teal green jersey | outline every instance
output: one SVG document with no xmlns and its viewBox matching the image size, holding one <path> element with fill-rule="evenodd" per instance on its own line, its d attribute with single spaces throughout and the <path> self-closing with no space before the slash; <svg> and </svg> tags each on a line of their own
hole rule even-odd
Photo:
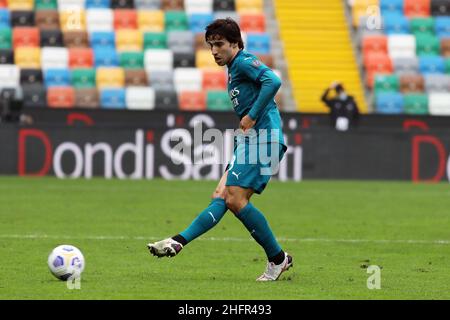
<svg viewBox="0 0 450 320">
<path fill-rule="evenodd" d="M 234 110 L 241 120 L 246 114 L 256 121 L 254 128 L 259 135 L 260 129 L 267 129 L 268 135 L 272 129 L 272 134 L 269 135 L 271 141 L 278 142 L 285 145 L 282 131 L 281 118 L 274 98 L 281 85 L 281 81 L 277 75 L 254 55 L 244 50 L 240 50 L 228 66 L 228 92 L 233 104 Z"/>
</svg>

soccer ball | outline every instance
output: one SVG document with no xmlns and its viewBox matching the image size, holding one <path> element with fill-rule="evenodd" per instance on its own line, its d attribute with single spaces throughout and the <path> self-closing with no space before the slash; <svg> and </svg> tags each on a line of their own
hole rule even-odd
<svg viewBox="0 0 450 320">
<path fill-rule="evenodd" d="M 48 258 L 48 266 L 52 274 L 57 278 L 61 280 L 65 281 L 72 276 L 79 277 L 83 271 L 85 266 L 85 262 L 84 257 L 80 250 L 74 246 L 70 245 L 61 245 L 53 249 Z"/>
</svg>

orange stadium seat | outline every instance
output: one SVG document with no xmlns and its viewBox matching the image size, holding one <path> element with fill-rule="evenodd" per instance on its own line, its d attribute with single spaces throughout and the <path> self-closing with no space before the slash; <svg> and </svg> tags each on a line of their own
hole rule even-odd
<svg viewBox="0 0 450 320">
<path fill-rule="evenodd" d="M 93 50 L 90 48 L 70 48 L 69 51 L 69 67 L 72 68 L 89 68 L 93 67 L 94 63 L 94 57 Z"/>
<path fill-rule="evenodd" d="M 74 107 L 75 103 L 75 93 L 74 88 L 70 87 L 51 87 L 47 89 L 47 103 L 49 107 L 54 108 L 69 108 Z"/>
<path fill-rule="evenodd" d="M 212 70 L 205 70 L 203 73 L 202 88 L 205 90 L 226 90 L 227 88 L 227 76 L 225 72 L 221 70 L 214 71 Z"/>
<path fill-rule="evenodd" d="M 240 15 L 240 26 L 242 31 L 247 32 L 265 32 L 266 30 L 266 24 L 265 15 L 262 13 L 245 13 Z"/>
<path fill-rule="evenodd" d="M 370 88 L 372 88 L 374 83 L 374 78 L 376 74 L 389 74 L 393 72 L 393 67 L 392 62 L 390 58 L 387 54 L 383 53 L 368 53 L 364 59 L 364 64 L 367 70 L 366 79 L 366 85 Z"/>
<path fill-rule="evenodd" d="M 0 0 L 0 8 L 4 8 L 7 7 L 7 1 L 5 0 Z"/>
<path fill-rule="evenodd" d="M 128 9 L 116 9 L 118 10 L 114 10 L 114 29 L 137 29 L 138 25 L 137 24 L 137 14 L 136 10 Z"/>
<path fill-rule="evenodd" d="M 431 1 L 429 0 L 404 0 L 404 11 L 406 16 L 409 17 L 426 17 L 430 16 L 431 8 Z"/>
<path fill-rule="evenodd" d="M 263 55 L 261 54 L 262 55 L 257 55 L 261 62 L 263 63 L 268 67 L 272 69 L 275 67 L 274 63 L 274 59 L 272 55 L 270 54 Z"/>
<path fill-rule="evenodd" d="M 371 35 L 363 38 L 362 48 L 363 54 L 364 55 L 368 54 L 370 52 L 374 52 L 387 53 L 388 49 L 387 36 L 383 35 Z"/>
<path fill-rule="evenodd" d="M 180 94 L 179 100 L 180 106 L 180 110 L 202 111 L 206 110 L 206 93 L 202 91 L 182 91 Z"/>
<path fill-rule="evenodd" d="M 40 33 L 38 28 L 34 27 L 17 27 L 13 29 L 13 48 L 22 47 L 39 47 L 40 45 Z"/>
</svg>

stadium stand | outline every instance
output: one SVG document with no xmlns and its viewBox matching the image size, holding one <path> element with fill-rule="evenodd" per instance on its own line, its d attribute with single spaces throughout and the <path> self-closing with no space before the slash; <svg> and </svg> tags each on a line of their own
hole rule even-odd
<svg viewBox="0 0 450 320">
<path fill-rule="evenodd" d="M 363 57 L 363 66 L 365 77 L 365 85 L 373 97 L 375 112 L 382 113 L 397 113 L 443 115 L 450 115 L 450 0 L 354 0 L 347 2 L 351 8 L 353 17 L 353 26 L 358 34 L 358 46 Z M 380 10 L 374 12 L 369 10 L 369 6 L 378 6 Z"/>
<path fill-rule="evenodd" d="M 262 0 L 11 0 L 0 2 L 0 88 L 13 88 L 23 91 L 24 105 L 30 107 L 70 108 L 74 107 L 141 110 L 150 110 L 154 108 L 192 110 L 231 110 L 226 85 L 226 69 L 216 65 L 204 40 L 204 27 L 215 19 L 229 16 L 242 23 L 243 37 L 248 50 L 260 56 L 261 60 L 273 68 L 276 61 L 272 58 L 271 38 L 266 29 L 267 23 Z"/>
</svg>

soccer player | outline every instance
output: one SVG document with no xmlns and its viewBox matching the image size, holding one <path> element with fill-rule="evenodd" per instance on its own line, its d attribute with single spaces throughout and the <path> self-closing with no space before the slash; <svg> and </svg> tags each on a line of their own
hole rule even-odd
<svg viewBox="0 0 450 320">
<path fill-rule="evenodd" d="M 268 260 L 265 272 L 255 280 L 259 281 L 276 281 L 282 273 L 290 268 L 293 264 L 293 258 L 282 250 L 262 212 L 252 205 L 250 198 L 254 193 L 261 194 L 272 176 L 263 169 L 269 169 L 273 162 L 279 163 L 287 149 L 281 129 L 281 119 L 274 98 L 281 85 L 281 81 L 272 70 L 259 61 L 257 57 L 244 50 L 244 46 L 239 26 L 234 20 L 229 18 L 216 20 L 206 27 L 205 39 L 217 64 L 228 67 L 228 91 L 236 113 L 240 120 L 239 128 L 243 134 L 235 139 L 234 155 L 231 161 L 212 195 L 212 200 L 206 209 L 202 211 L 187 229 L 172 237 L 147 245 L 151 253 L 158 257 L 172 257 L 176 255 L 190 242 L 217 225 L 228 209 L 232 211 L 266 253 Z M 259 151 L 263 146 L 270 156 L 271 162 L 263 161 L 258 157 L 256 161 L 252 162 L 248 159 L 254 157 L 250 153 L 255 150 Z"/>
</svg>

